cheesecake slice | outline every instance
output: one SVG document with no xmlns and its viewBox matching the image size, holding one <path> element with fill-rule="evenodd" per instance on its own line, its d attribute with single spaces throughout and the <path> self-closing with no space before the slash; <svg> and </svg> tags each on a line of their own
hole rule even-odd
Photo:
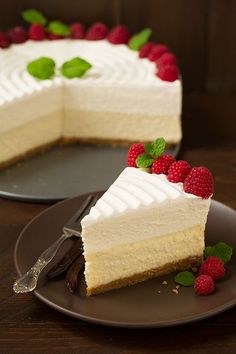
<svg viewBox="0 0 236 354">
<path fill-rule="evenodd" d="M 87 295 L 91 295 L 133 284 L 151 278 L 176 271 L 184 270 L 199 265 L 202 260 L 204 248 L 204 231 L 210 204 L 210 196 L 201 197 L 190 192 L 186 193 L 183 189 L 199 194 L 204 178 L 195 182 L 190 172 L 186 178 L 187 184 L 170 182 L 168 175 L 163 174 L 149 173 L 139 168 L 127 167 L 98 201 L 87 216 L 82 220 L 82 239 L 84 247 L 85 267 L 85 277 L 87 285 Z M 200 168 L 195 168 L 197 174 L 201 173 Z M 206 192 L 212 194 L 209 187 Z"/>
</svg>

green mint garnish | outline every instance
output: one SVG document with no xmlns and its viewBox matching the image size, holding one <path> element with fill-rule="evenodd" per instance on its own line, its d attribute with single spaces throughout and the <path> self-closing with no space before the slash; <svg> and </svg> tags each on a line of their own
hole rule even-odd
<svg viewBox="0 0 236 354">
<path fill-rule="evenodd" d="M 164 138 L 158 138 L 151 144 L 145 144 L 145 153 L 138 156 L 137 160 L 136 158 L 136 163 L 138 167 L 145 168 L 150 167 L 156 158 L 160 156 L 164 153 L 166 143 Z"/>
<path fill-rule="evenodd" d="M 83 59 L 78 57 L 72 59 L 71 60 L 64 63 L 61 69 L 62 74 L 66 77 L 70 79 L 72 78 L 79 77 L 83 76 L 92 66 L 90 63 Z"/>
<path fill-rule="evenodd" d="M 70 35 L 70 30 L 69 26 L 59 21 L 52 21 L 48 24 L 47 29 L 48 31 L 53 34 L 58 35 L 65 36 L 65 37 Z"/>
<path fill-rule="evenodd" d="M 44 26 L 46 25 L 47 21 L 46 17 L 39 11 L 35 9 L 29 9 L 22 12 L 22 16 L 25 21 L 32 24 L 36 24 L 34 23 L 40 24 Z"/>
<path fill-rule="evenodd" d="M 223 263 L 225 263 L 229 262 L 232 256 L 233 252 L 233 248 L 225 243 L 224 242 L 220 242 L 213 246 L 209 246 L 205 248 L 204 255 L 206 259 L 209 256 L 215 256 L 221 259 Z"/>
<path fill-rule="evenodd" d="M 188 287 L 193 286 L 195 281 L 195 277 L 193 273 L 189 271 L 184 271 L 177 274 L 174 279 L 176 283 L 177 283 L 186 287 Z"/>
<path fill-rule="evenodd" d="M 147 168 L 151 166 L 154 161 L 154 159 L 148 154 L 144 153 L 144 154 L 139 155 L 137 159 L 136 158 L 136 163 L 138 167 L 143 168 Z"/>
<path fill-rule="evenodd" d="M 27 70 L 29 73 L 31 75 L 39 79 L 43 80 L 50 79 L 55 73 L 55 61 L 50 58 L 46 57 L 42 57 L 38 59 L 31 62 L 27 65 Z"/>
<path fill-rule="evenodd" d="M 160 138 L 156 139 L 152 145 L 152 153 L 154 157 L 155 158 L 156 158 L 162 155 L 165 150 L 165 147 L 166 143 L 164 138 Z"/>
<path fill-rule="evenodd" d="M 152 33 L 152 30 L 149 28 L 145 28 L 145 29 L 131 37 L 128 43 L 129 48 L 130 48 L 133 50 L 137 51 L 143 46 L 144 46 L 149 39 Z"/>
</svg>

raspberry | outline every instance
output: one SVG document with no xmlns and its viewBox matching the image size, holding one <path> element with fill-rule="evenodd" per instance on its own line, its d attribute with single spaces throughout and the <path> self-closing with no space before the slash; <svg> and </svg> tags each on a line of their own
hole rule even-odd
<svg viewBox="0 0 236 354">
<path fill-rule="evenodd" d="M 141 154 L 145 153 L 145 151 L 144 144 L 140 144 L 140 143 L 138 144 L 133 144 L 130 148 L 128 152 L 127 159 L 127 165 L 130 167 L 137 167 L 136 162 L 137 157 Z"/>
<path fill-rule="evenodd" d="M 195 279 L 194 288 L 196 294 L 201 295 L 206 295 L 210 294 L 214 291 L 215 287 L 213 279 L 208 275 L 200 275 Z"/>
<path fill-rule="evenodd" d="M 107 37 L 108 41 L 113 44 L 127 44 L 130 36 L 129 32 L 126 26 L 122 25 L 117 25 L 110 31 Z"/>
<path fill-rule="evenodd" d="M 199 274 L 202 275 L 208 275 L 212 277 L 212 279 L 217 280 L 225 276 L 225 269 L 224 264 L 218 257 L 214 256 L 208 256 L 206 260 L 202 263 Z"/>
<path fill-rule="evenodd" d="M 186 161 L 180 160 L 178 161 L 177 161 L 172 164 L 171 165 L 168 171 L 168 175 L 167 177 L 169 181 L 174 183 L 183 182 L 191 170 L 191 167 Z"/>
<path fill-rule="evenodd" d="M 11 42 L 9 36 L 3 32 L 0 31 L 0 48 L 8 48 L 10 46 Z"/>
<path fill-rule="evenodd" d="M 174 65 L 166 65 L 158 67 L 158 70 L 156 74 L 159 78 L 165 81 L 173 82 L 174 81 L 178 79 L 179 75 L 178 68 Z"/>
<path fill-rule="evenodd" d="M 108 29 L 106 25 L 102 23 L 95 23 L 89 28 L 86 34 L 86 39 L 89 40 L 101 40 L 105 38 L 106 37 L 108 33 Z"/>
<path fill-rule="evenodd" d="M 46 38 L 46 33 L 44 27 L 40 24 L 32 24 L 29 29 L 29 37 L 31 40 L 40 41 Z"/>
<path fill-rule="evenodd" d="M 144 58 L 148 57 L 149 54 L 153 48 L 154 48 L 155 44 L 151 42 L 147 42 L 140 50 L 139 52 L 139 56 L 140 58 Z"/>
<path fill-rule="evenodd" d="M 152 173 L 161 174 L 167 174 L 168 172 L 168 170 L 171 165 L 171 164 L 175 162 L 175 160 L 171 155 L 167 154 L 159 157 L 155 160 L 152 166 Z"/>
<path fill-rule="evenodd" d="M 47 33 L 47 38 L 50 40 L 57 40 L 65 38 L 64 36 L 51 33 Z"/>
<path fill-rule="evenodd" d="M 83 39 L 85 36 L 85 31 L 84 27 L 82 23 L 73 23 L 72 25 L 71 23 L 70 29 L 71 35 L 70 33 L 70 38 L 75 39 Z"/>
<path fill-rule="evenodd" d="M 151 61 L 156 61 L 165 53 L 169 51 L 168 47 L 164 45 L 155 45 L 151 50 L 148 56 L 148 59 Z"/>
<path fill-rule="evenodd" d="M 177 63 L 177 61 L 175 55 L 171 53 L 167 52 L 165 53 L 158 59 L 156 63 L 158 68 L 162 67 L 160 66 L 172 65 L 176 65 Z"/>
<path fill-rule="evenodd" d="M 23 27 L 17 26 L 8 31 L 8 35 L 12 43 L 21 43 L 25 42 L 28 38 L 27 32 L 26 31 Z"/>
<path fill-rule="evenodd" d="M 184 190 L 186 193 L 190 193 L 198 196 L 204 199 L 208 199 L 213 193 L 214 189 L 214 182 L 213 177 L 211 173 L 207 168 L 203 167 L 194 167 L 191 171 L 187 177 L 184 182 Z"/>
</svg>

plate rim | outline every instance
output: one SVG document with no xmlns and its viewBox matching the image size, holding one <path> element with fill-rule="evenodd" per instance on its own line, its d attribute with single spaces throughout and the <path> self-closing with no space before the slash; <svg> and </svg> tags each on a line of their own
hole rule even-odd
<svg viewBox="0 0 236 354">
<path fill-rule="evenodd" d="M 160 328 L 184 325 L 188 323 L 192 323 L 198 321 L 220 314 L 236 305 L 236 297 L 218 307 L 205 312 L 202 314 L 185 316 L 184 318 L 179 319 L 170 321 L 146 322 L 128 322 L 105 320 L 90 316 L 83 315 L 79 313 L 70 310 L 58 305 L 39 293 L 36 289 L 35 291 L 31 292 L 41 301 L 45 304 L 54 309 L 65 315 L 94 324 L 105 326 L 124 328 L 135 328 L 139 329 L 143 328 Z M 19 268 L 17 260 L 17 251 L 22 238 L 26 230 L 33 224 L 35 220 L 39 218 L 50 210 L 55 208 L 59 205 L 69 202 L 80 197 L 84 197 L 90 193 L 87 193 L 63 200 L 47 208 L 41 212 L 29 221 L 24 227 L 21 231 L 16 241 L 14 249 L 14 264 L 18 275 L 21 276 L 22 274 Z M 236 213 L 236 210 L 228 206 L 223 203 L 213 199 L 210 201 L 214 204 L 227 209 L 232 212 Z M 91 193 L 96 194 L 101 193 L 101 191 Z"/>
</svg>

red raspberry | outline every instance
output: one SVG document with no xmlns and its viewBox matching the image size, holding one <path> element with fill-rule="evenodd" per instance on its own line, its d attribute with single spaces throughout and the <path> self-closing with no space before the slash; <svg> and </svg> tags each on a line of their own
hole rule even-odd
<svg viewBox="0 0 236 354">
<path fill-rule="evenodd" d="M 26 31 L 23 27 L 17 26 L 8 31 L 8 35 L 12 43 L 21 43 L 25 42 L 28 38 L 27 32 Z"/>
<path fill-rule="evenodd" d="M 141 154 L 145 153 L 145 151 L 144 144 L 138 143 L 140 144 L 133 144 L 130 148 L 128 152 L 127 159 L 127 165 L 130 167 L 137 167 L 136 162 L 137 157 Z"/>
<path fill-rule="evenodd" d="M 156 61 L 165 53 L 169 51 L 168 47 L 164 45 L 155 45 L 150 52 L 148 56 L 148 59 L 151 61 Z"/>
<path fill-rule="evenodd" d="M 148 42 L 142 47 L 141 48 L 139 52 L 139 56 L 140 58 L 144 58 L 148 57 L 149 54 L 154 47 L 156 45 L 152 42 Z"/>
<path fill-rule="evenodd" d="M 172 65 L 177 65 L 177 61 L 175 55 L 171 53 L 167 52 L 165 53 L 157 60 L 156 64 L 159 69 L 161 66 Z"/>
<path fill-rule="evenodd" d="M 95 23 L 89 28 L 86 34 L 86 39 L 89 40 L 101 40 L 105 38 L 106 37 L 108 33 L 108 29 L 106 25 L 102 23 Z"/>
<path fill-rule="evenodd" d="M 214 291 L 215 287 L 213 279 L 208 275 L 200 275 L 195 279 L 194 288 L 196 294 L 201 295 L 206 295 L 210 294 Z"/>
<path fill-rule="evenodd" d="M 117 25 L 110 31 L 107 37 L 108 41 L 113 44 L 127 44 L 130 37 L 130 36 L 129 32 L 126 26 L 122 25 Z"/>
<path fill-rule="evenodd" d="M 175 162 L 175 160 L 172 155 L 167 154 L 159 157 L 155 160 L 152 166 L 152 173 L 159 174 L 167 174 L 170 166 L 171 166 L 171 164 Z"/>
<path fill-rule="evenodd" d="M 71 23 L 70 29 L 71 35 L 70 33 L 70 38 L 75 39 L 83 39 L 85 36 L 85 31 L 84 27 L 82 23 L 73 23 L 72 25 Z"/>
<path fill-rule="evenodd" d="M 187 177 L 184 182 L 184 190 L 186 193 L 190 193 L 198 196 L 204 199 L 208 199 L 213 193 L 214 189 L 214 182 L 213 177 L 211 173 L 207 168 L 203 167 L 193 167 L 191 171 Z"/>
<path fill-rule="evenodd" d="M 51 33 L 47 33 L 47 38 L 50 40 L 57 40 L 65 38 L 64 36 Z"/>
<path fill-rule="evenodd" d="M 186 161 L 180 160 L 178 161 L 177 161 L 172 164 L 171 165 L 168 171 L 168 175 L 167 177 L 169 181 L 174 183 L 183 182 L 191 170 L 191 167 Z"/>
<path fill-rule="evenodd" d="M 8 48 L 10 46 L 11 42 L 9 36 L 5 33 L 0 31 L 0 48 Z"/>
<path fill-rule="evenodd" d="M 29 29 L 29 34 L 28 32 L 29 37 L 31 40 L 40 41 L 46 38 L 46 33 L 44 27 L 40 24 L 32 24 Z"/>
<path fill-rule="evenodd" d="M 174 65 L 164 65 L 166 66 L 162 66 L 158 67 L 158 70 L 156 74 L 159 78 L 165 81 L 173 82 L 173 81 L 177 80 L 179 76 L 179 72 L 177 67 Z"/>
<path fill-rule="evenodd" d="M 208 275 L 212 277 L 212 279 L 217 280 L 225 276 L 225 269 L 224 264 L 218 257 L 214 256 L 210 256 L 202 263 L 199 274 L 202 275 Z"/>
</svg>

